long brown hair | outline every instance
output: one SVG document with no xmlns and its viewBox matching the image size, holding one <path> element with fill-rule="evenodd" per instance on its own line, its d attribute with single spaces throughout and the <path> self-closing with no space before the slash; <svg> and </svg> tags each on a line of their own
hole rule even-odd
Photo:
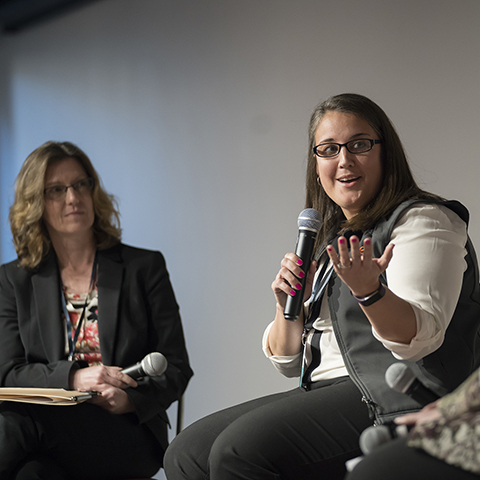
<svg viewBox="0 0 480 480">
<path fill-rule="evenodd" d="M 407 160 L 403 146 L 393 124 L 385 113 L 376 103 L 364 96 L 357 94 L 346 93 L 330 97 L 318 105 L 311 116 L 309 127 L 308 159 L 306 177 L 306 208 L 313 208 L 319 211 L 323 219 L 323 226 L 317 238 L 317 245 L 329 241 L 336 235 L 348 229 L 364 231 L 372 227 L 381 219 L 386 217 L 404 200 L 412 198 L 441 198 L 419 188 L 414 179 Z M 381 187 L 377 195 L 353 218 L 347 221 L 340 207 L 330 199 L 317 179 L 317 160 L 313 150 L 315 143 L 315 135 L 318 127 L 326 113 L 332 111 L 356 115 L 368 122 L 382 141 L 382 160 L 383 179 Z"/>
<path fill-rule="evenodd" d="M 92 196 L 95 215 L 93 227 L 96 244 L 98 249 L 106 249 L 120 242 L 121 236 L 120 219 L 115 198 L 104 190 L 99 177 L 87 155 L 75 145 L 69 142 L 59 142 L 49 141 L 40 146 L 29 155 L 22 166 L 16 180 L 14 202 L 10 209 L 9 217 L 14 244 L 20 265 L 26 268 L 34 269 L 48 252 L 51 246 L 49 235 L 43 220 L 44 206 L 44 182 L 46 170 L 51 163 L 70 158 L 74 158 L 80 163 L 88 176 L 94 180 L 94 185 Z"/>
</svg>

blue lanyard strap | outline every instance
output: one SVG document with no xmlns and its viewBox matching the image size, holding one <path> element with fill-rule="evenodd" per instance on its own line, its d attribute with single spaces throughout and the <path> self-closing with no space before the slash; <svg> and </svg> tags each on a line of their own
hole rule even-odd
<svg viewBox="0 0 480 480">
<path fill-rule="evenodd" d="M 87 294 L 83 308 L 82 313 L 78 322 L 74 336 L 72 336 L 72 329 L 73 327 L 70 315 L 67 308 L 66 303 L 64 291 L 61 285 L 60 290 L 61 295 L 63 312 L 66 320 L 67 335 L 69 347 L 69 351 L 68 360 L 72 362 L 75 351 L 76 345 L 81 328 L 82 323 L 84 319 L 89 299 L 89 295 Z M 98 252 L 96 252 L 92 268 L 89 290 L 89 294 L 93 290 L 95 283 L 95 279 L 97 270 L 98 258 Z"/>
</svg>

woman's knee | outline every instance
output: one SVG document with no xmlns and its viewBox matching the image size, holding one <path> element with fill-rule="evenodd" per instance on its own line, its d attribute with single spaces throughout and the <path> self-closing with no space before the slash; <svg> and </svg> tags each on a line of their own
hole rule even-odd
<svg viewBox="0 0 480 480">
<path fill-rule="evenodd" d="M 277 469 L 279 462 L 278 451 L 275 447 L 275 436 L 271 430 L 265 426 L 256 428 L 250 423 L 242 418 L 225 429 L 217 438 L 211 448 L 209 458 L 209 471 L 212 479 L 221 479 L 238 478 L 235 473 L 248 472 L 248 478 L 255 479 L 268 479 L 277 477 Z"/>
<path fill-rule="evenodd" d="M 202 458 L 206 456 L 203 452 L 208 448 L 202 441 L 202 437 L 192 426 L 178 434 L 166 450 L 163 461 L 164 470 L 168 480 L 203 480 L 206 476 L 206 470 L 208 458 Z"/>
</svg>

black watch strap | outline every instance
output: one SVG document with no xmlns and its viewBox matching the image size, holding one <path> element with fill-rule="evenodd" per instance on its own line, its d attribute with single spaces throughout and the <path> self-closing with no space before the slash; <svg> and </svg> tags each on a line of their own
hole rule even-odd
<svg viewBox="0 0 480 480">
<path fill-rule="evenodd" d="M 380 281 L 380 285 L 378 289 L 370 294 L 364 297 L 359 297 L 352 294 L 353 297 L 357 300 L 360 305 L 365 306 L 369 306 L 373 304 L 382 298 L 385 294 L 386 290 L 385 291 L 385 287 Z"/>
</svg>

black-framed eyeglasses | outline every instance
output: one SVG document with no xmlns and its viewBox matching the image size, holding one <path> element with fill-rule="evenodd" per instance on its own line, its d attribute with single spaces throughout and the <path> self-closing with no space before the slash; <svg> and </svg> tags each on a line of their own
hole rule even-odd
<svg viewBox="0 0 480 480">
<path fill-rule="evenodd" d="M 346 147 L 347 151 L 353 154 L 358 154 L 365 153 L 369 151 L 377 144 L 381 144 L 383 142 L 381 140 L 377 140 L 367 139 L 362 138 L 360 139 L 355 139 L 343 144 L 329 142 L 327 143 L 322 143 L 318 145 L 313 148 L 313 152 L 319 157 L 324 158 L 330 158 L 335 157 L 339 154 L 342 147 Z"/>
<path fill-rule="evenodd" d="M 87 177 L 88 178 L 81 179 L 74 183 L 70 185 L 63 185 L 59 184 L 50 186 L 44 189 L 44 195 L 46 199 L 51 200 L 58 200 L 63 199 L 66 195 L 68 188 L 72 188 L 77 194 L 82 195 L 89 193 L 93 190 L 95 182 L 93 178 Z"/>
</svg>

